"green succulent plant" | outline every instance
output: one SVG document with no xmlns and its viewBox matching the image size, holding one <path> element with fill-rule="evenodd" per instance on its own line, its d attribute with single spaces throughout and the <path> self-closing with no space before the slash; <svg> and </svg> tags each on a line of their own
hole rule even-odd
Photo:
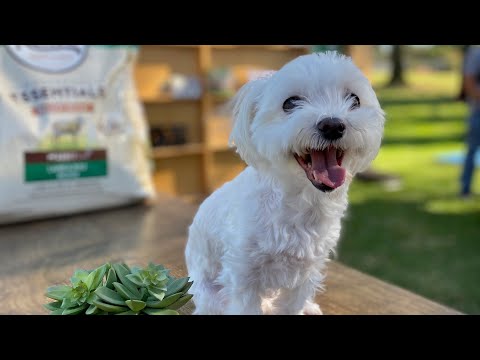
<svg viewBox="0 0 480 360">
<path fill-rule="evenodd" d="M 115 314 L 120 315 L 135 315 L 139 314 L 156 315 L 178 315 L 178 309 L 187 303 L 194 296 L 187 293 L 193 283 L 189 281 L 189 277 L 177 278 L 170 275 L 168 270 L 164 266 L 151 263 L 145 268 L 135 267 L 129 268 L 125 263 L 115 263 L 113 264 L 105 264 L 92 271 L 76 270 L 71 279 L 71 285 L 61 285 L 49 287 L 45 295 L 56 301 L 43 305 L 54 315 L 74 315 L 78 314 L 97 315 Z"/>
</svg>

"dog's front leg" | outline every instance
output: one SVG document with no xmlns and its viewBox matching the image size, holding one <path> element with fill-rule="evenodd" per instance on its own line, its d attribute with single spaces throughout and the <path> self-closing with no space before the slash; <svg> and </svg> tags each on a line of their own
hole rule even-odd
<svg viewBox="0 0 480 360">
<path fill-rule="evenodd" d="M 258 266 L 255 262 L 255 257 L 252 258 L 253 251 L 247 250 L 252 248 L 252 246 L 245 245 L 227 253 L 223 258 L 223 268 L 220 280 L 224 286 L 227 300 L 224 314 L 233 315 L 262 315 L 262 299 L 264 286 L 260 281 L 259 273 L 260 271 Z"/>
<path fill-rule="evenodd" d="M 262 301 L 260 294 L 255 288 L 250 288 L 246 289 L 245 288 L 241 289 L 234 289 L 231 293 L 229 304 L 227 308 L 226 314 L 233 315 L 262 315 L 261 301 Z"/>
<path fill-rule="evenodd" d="M 275 313 L 280 315 L 296 315 L 303 314 L 303 310 L 306 305 L 308 299 L 312 299 L 315 292 L 314 287 L 309 283 L 305 283 L 301 285 L 291 289 L 287 288 L 283 288 L 280 293 L 280 295 L 276 298 L 274 308 L 276 309 Z"/>
</svg>

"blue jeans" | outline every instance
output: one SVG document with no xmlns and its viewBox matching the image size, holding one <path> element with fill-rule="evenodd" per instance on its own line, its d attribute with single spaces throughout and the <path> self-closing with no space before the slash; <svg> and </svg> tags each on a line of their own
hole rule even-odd
<svg viewBox="0 0 480 360">
<path fill-rule="evenodd" d="M 471 191 L 471 184 L 475 168 L 474 160 L 476 151 L 480 144 L 480 109 L 472 110 L 469 120 L 469 128 L 467 136 L 467 143 L 468 149 L 461 178 L 461 190 L 462 194 L 469 194 Z"/>
</svg>

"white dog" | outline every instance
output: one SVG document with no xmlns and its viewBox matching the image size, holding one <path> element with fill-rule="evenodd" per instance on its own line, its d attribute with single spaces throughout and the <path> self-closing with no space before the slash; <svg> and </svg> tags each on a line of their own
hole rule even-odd
<svg viewBox="0 0 480 360">
<path fill-rule="evenodd" d="M 322 287 L 324 265 L 335 248 L 340 234 L 341 220 L 347 207 L 347 192 L 353 175 L 367 168 L 378 152 L 383 134 L 384 113 L 368 80 L 348 57 L 332 52 L 322 54 L 312 54 L 298 57 L 270 76 L 251 81 L 242 87 L 234 99 L 233 115 L 234 123 L 230 139 L 243 159 L 249 166 L 233 180 L 225 184 L 202 203 L 189 229 L 189 237 L 185 252 L 189 275 L 194 282 L 192 291 L 197 314 L 322 314 L 320 307 L 314 303 L 315 292 Z"/>
</svg>

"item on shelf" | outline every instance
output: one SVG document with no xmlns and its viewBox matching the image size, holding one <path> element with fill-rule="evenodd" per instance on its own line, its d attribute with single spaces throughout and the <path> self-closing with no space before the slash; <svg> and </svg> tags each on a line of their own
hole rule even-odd
<svg viewBox="0 0 480 360">
<path fill-rule="evenodd" d="M 248 81 L 255 80 L 262 77 L 268 76 L 275 72 L 274 70 L 253 69 L 252 69 L 247 73 L 248 77 Z"/>
<path fill-rule="evenodd" d="M 211 70 L 208 75 L 208 87 L 210 92 L 215 96 L 228 98 L 232 96 L 235 92 L 235 80 L 232 73 L 230 68 L 226 67 L 219 67 Z"/>
<path fill-rule="evenodd" d="M 151 143 L 153 147 L 165 145 L 165 137 L 163 129 L 159 128 L 152 128 L 151 127 L 150 132 Z"/>
<path fill-rule="evenodd" d="M 237 66 L 232 66 L 232 70 L 233 76 L 235 80 L 235 93 L 246 83 L 259 77 L 264 76 L 273 72 L 273 70 L 251 65 L 235 65 Z"/>
<path fill-rule="evenodd" d="M 174 142 L 174 144 L 185 144 L 186 142 L 186 129 L 184 126 L 176 125 L 171 127 L 171 131 L 173 136 Z"/>
<path fill-rule="evenodd" d="M 177 145 L 181 145 L 186 143 L 186 128 L 181 125 L 171 125 L 173 126 L 151 127 L 150 134 L 152 146 L 156 147 L 160 146 Z"/>
<path fill-rule="evenodd" d="M 274 72 L 273 70 L 265 69 L 250 65 L 237 65 L 230 67 L 223 67 L 212 69 L 208 77 L 208 83 L 209 89 L 215 96 L 225 98 L 230 98 L 245 84 L 250 81 Z"/>
<path fill-rule="evenodd" d="M 164 94 L 173 99 L 199 99 L 202 95 L 202 87 L 200 81 L 196 76 L 173 73 L 160 86 L 160 93 Z"/>
</svg>

